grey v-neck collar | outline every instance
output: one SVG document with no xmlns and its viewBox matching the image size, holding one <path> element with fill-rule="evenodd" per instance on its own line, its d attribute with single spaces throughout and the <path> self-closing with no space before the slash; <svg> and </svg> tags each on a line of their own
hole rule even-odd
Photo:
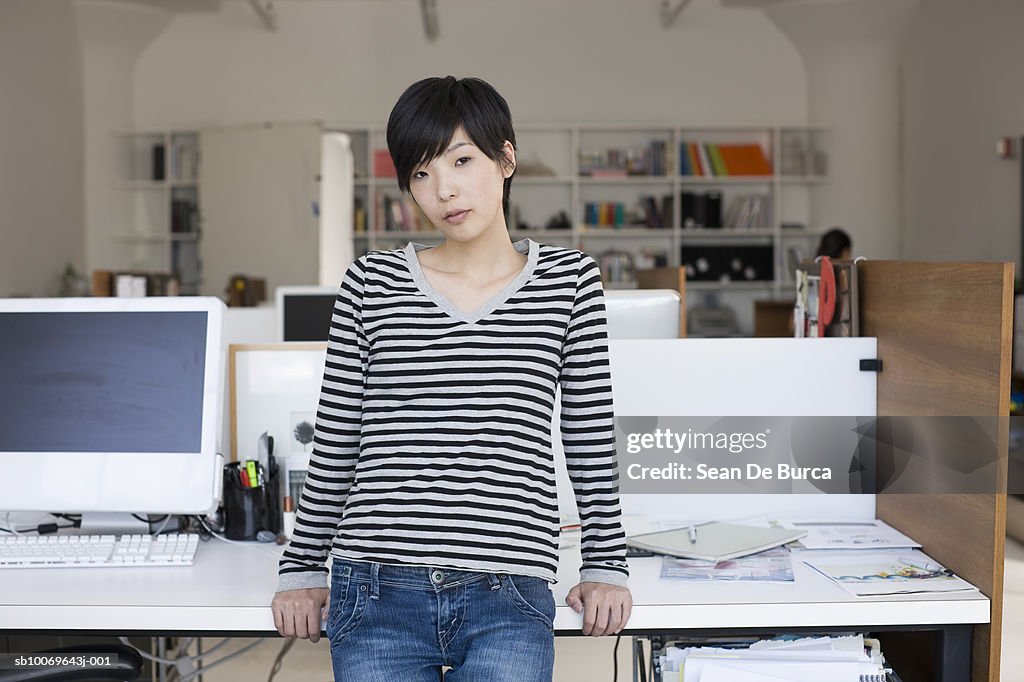
<svg viewBox="0 0 1024 682">
<path fill-rule="evenodd" d="M 459 309 L 443 295 L 435 290 L 429 283 L 423 273 L 416 252 L 429 248 L 427 245 L 410 241 L 404 249 L 409 270 L 413 280 L 422 293 L 430 299 L 448 315 L 459 322 L 474 323 L 492 312 L 509 298 L 525 284 L 532 275 L 538 260 L 539 244 L 527 238 L 512 243 L 516 251 L 527 255 L 527 263 L 517 276 L 492 298 L 472 312 L 467 313 Z"/>
</svg>

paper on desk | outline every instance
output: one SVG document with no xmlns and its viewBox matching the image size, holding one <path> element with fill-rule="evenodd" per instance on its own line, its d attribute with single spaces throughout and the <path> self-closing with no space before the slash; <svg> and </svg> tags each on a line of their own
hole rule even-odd
<svg viewBox="0 0 1024 682">
<path fill-rule="evenodd" d="M 871 520 L 780 520 L 778 524 L 785 528 L 807 531 L 807 535 L 799 540 L 793 549 L 838 549 L 873 550 L 893 548 L 916 548 L 922 546 L 911 538 L 878 519 Z"/>
<path fill-rule="evenodd" d="M 778 547 L 747 556 L 716 562 L 668 557 L 663 557 L 660 578 L 665 579 L 689 581 L 727 581 L 792 583 L 794 578 L 790 553 L 785 547 Z"/>
<path fill-rule="evenodd" d="M 840 556 L 822 556 L 818 554 L 811 558 L 803 558 L 803 563 L 814 569 L 851 594 L 858 596 L 871 596 L 922 593 L 938 593 L 975 590 L 973 586 L 945 569 L 941 564 L 917 550 L 894 551 L 867 553 L 862 552 L 844 553 Z"/>
</svg>

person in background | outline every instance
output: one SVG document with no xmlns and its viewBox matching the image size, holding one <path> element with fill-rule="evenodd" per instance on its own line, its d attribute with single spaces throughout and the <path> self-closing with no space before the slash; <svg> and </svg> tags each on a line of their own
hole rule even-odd
<svg viewBox="0 0 1024 682">
<path fill-rule="evenodd" d="M 832 228 L 823 235 L 818 248 L 816 256 L 827 256 L 831 259 L 836 260 L 850 260 L 852 252 L 852 243 L 848 234 L 843 230 L 839 228 Z"/>
</svg>

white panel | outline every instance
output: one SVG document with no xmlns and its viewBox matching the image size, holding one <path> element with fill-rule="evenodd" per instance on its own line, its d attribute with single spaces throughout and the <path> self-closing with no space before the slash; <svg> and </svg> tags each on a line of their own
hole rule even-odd
<svg viewBox="0 0 1024 682">
<path fill-rule="evenodd" d="M 859 360 L 878 356 L 876 338 L 741 338 L 735 339 L 609 340 L 615 416 L 875 416 L 877 374 L 859 371 Z M 720 494 L 682 495 L 622 495 L 623 513 L 637 518 L 624 518 L 627 534 L 643 532 L 645 520 L 738 519 L 757 515 L 850 518 L 875 518 L 874 495 L 798 494 L 781 495 L 761 494 L 735 495 Z M 558 496 L 563 519 L 578 520 L 571 485 L 565 470 L 557 408 L 551 433 L 558 471 Z"/>
<path fill-rule="evenodd" d="M 211 295 L 222 295 L 232 274 L 240 274 L 265 278 L 268 293 L 281 285 L 314 284 L 318 281 L 319 228 L 313 211 L 319 196 L 317 177 L 320 172 L 320 127 L 313 123 L 229 127 L 203 130 L 200 134 L 200 204 L 202 208 L 202 229 L 203 291 Z"/>
<path fill-rule="evenodd" d="M 353 157 L 349 135 L 342 133 L 323 134 L 321 152 L 320 217 L 319 285 L 336 289 L 343 277 L 347 267 L 354 260 L 353 245 Z"/>
</svg>

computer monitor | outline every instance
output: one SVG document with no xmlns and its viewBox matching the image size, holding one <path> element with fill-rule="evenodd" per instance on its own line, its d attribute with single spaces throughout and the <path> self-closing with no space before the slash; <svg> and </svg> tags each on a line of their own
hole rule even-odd
<svg viewBox="0 0 1024 682">
<path fill-rule="evenodd" d="M 308 286 L 281 286 L 276 289 L 275 300 L 278 323 L 278 338 L 283 341 L 310 341 L 320 342 L 328 340 L 334 306 L 338 293 L 338 288 Z"/>
<path fill-rule="evenodd" d="M 217 297 L 157 297 L 137 299 L 102 298 L 0 299 L 0 510 L 84 513 L 99 512 L 196 514 L 214 510 L 220 498 L 221 466 L 217 440 L 221 390 L 221 330 L 224 305 Z"/>
<path fill-rule="evenodd" d="M 605 300 L 609 339 L 640 339 L 679 338 L 681 324 L 681 298 L 679 292 L 669 289 L 647 289 L 643 290 L 605 290 Z"/>
</svg>

